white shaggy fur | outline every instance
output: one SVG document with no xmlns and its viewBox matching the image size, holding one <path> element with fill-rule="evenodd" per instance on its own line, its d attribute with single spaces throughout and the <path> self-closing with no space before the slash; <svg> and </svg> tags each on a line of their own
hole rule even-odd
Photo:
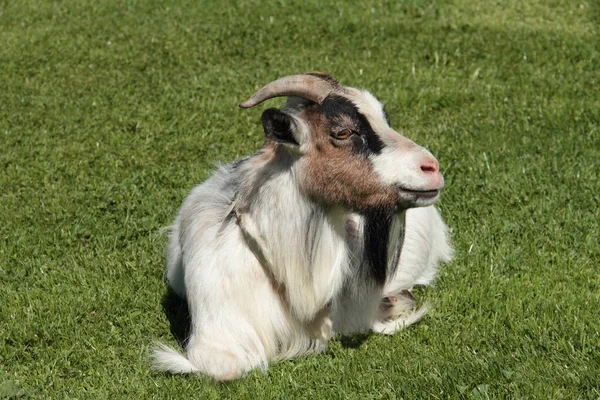
<svg viewBox="0 0 600 400">
<path fill-rule="evenodd" d="M 301 150 L 285 152 L 274 160 L 255 156 L 242 162 L 219 167 L 209 179 L 194 189 L 184 202 L 171 230 L 165 276 L 170 287 L 188 302 L 192 325 L 185 356 L 163 345 L 154 351 L 154 367 L 174 373 L 202 373 L 220 380 L 234 379 L 254 368 L 265 370 L 269 362 L 324 351 L 332 335 L 372 331 L 391 334 L 419 320 L 427 311 L 427 305 L 416 310 L 414 301 L 404 295 L 416 285 L 428 285 L 435 276 L 439 262 L 448 262 L 452 254 L 446 228 L 437 210 L 431 206 L 400 211 L 393 217 L 388 248 L 388 263 L 398 263 L 395 271 L 382 286 L 356 272 L 364 257 L 363 241 L 364 217 L 343 206 L 319 204 L 300 190 L 299 180 L 305 167 Z M 390 129 L 382 119 L 382 111 L 376 108 L 368 118 L 374 126 Z M 382 107 L 369 93 L 363 92 L 362 108 Z M 304 123 L 298 121 L 300 150 L 306 146 L 304 136 L 310 136 Z M 377 169 L 395 168 L 393 157 L 386 152 Z M 390 172 L 383 178 L 391 180 L 412 179 Z M 383 298 L 392 299 L 389 307 L 382 309 Z M 426 151 L 419 147 L 418 155 Z"/>
</svg>

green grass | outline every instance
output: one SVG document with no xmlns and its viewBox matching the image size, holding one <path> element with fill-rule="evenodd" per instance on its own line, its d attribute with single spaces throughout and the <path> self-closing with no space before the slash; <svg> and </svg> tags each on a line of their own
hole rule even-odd
<svg viewBox="0 0 600 400">
<path fill-rule="evenodd" d="M 600 7 L 593 1 L 351 1 L 248 1 L 225 5 L 218 1 L 0 0 L 0 397 L 97 398 L 407 398 L 600 398 L 600 181 Z M 256 88 L 280 76 L 314 70 L 328 71 L 347 85 L 367 88 L 386 103 L 394 127 L 432 151 L 441 163 L 447 184 L 439 206 L 452 231 L 457 255 L 453 263 L 442 270 L 435 286 L 417 293 L 432 300 L 437 308 L 421 323 L 393 337 L 370 336 L 359 346 L 351 340 L 334 340 L 327 354 L 272 365 L 267 374 L 254 373 L 235 383 L 219 384 L 203 378 L 171 376 L 150 371 L 146 353 L 156 339 L 176 344 L 161 304 L 166 291 L 161 278 L 166 238 L 160 230 L 171 222 L 188 190 L 207 177 L 217 161 L 229 161 L 259 149 L 263 140 L 258 108 L 244 111 L 237 108 Z"/>
</svg>

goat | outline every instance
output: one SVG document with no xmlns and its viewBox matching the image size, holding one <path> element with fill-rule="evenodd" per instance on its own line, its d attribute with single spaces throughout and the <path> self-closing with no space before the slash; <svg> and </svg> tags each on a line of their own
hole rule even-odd
<svg viewBox="0 0 600 400">
<path fill-rule="evenodd" d="M 253 155 L 219 168 L 205 182 L 194 188 L 184 202 L 174 222 L 167 251 L 166 281 L 175 293 L 187 300 L 191 318 L 191 333 L 186 346 L 186 357 L 163 344 L 153 351 L 154 368 L 175 373 L 202 373 L 219 380 L 232 380 L 255 368 L 266 370 L 269 362 L 325 351 L 329 338 L 337 334 L 345 335 L 370 331 L 391 334 L 419 320 L 427 311 L 427 305 L 417 309 L 411 290 L 416 285 L 427 285 L 434 278 L 440 262 L 448 262 L 452 255 L 447 229 L 438 212 L 433 206 L 444 183 L 436 159 L 426 150 L 393 130 L 382 104 L 367 91 L 342 86 L 330 75 L 315 72 L 281 78 L 267 85 L 239 106 L 247 109 L 275 97 L 289 97 L 282 110 L 271 108 L 264 111 L 261 117 L 265 135 L 264 147 Z"/>
</svg>

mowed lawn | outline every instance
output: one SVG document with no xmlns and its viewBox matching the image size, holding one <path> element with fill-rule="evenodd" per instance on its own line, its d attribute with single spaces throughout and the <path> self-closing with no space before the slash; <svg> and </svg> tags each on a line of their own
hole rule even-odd
<svg viewBox="0 0 600 400">
<path fill-rule="evenodd" d="M 598 398 L 600 394 L 600 9 L 596 1 L 287 1 L 202 1 L 0 0 L 0 397 L 132 399 L 158 398 L 337 399 L 400 398 Z M 315 70 L 330 72 L 344 84 L 369 89 L 386 104 L 393 126 L 437 156 L 447 182 L 439 206 L 452 231 L 456 259 L 442 270 L 434 287 L 415 291 L 419 301 L 430 300 L 436 307 L 422 322 L 392 337 L 371 336 L 333 340 L 327 354 L 274 364 L 266 374 L 255 372 L 237 382 L 224 384 L 193 376 L 174 376 L 150 371 L 147 353 L 157 340 L 177 345 L 164 309 L 166 291 L 162 278 L 165 231 L 189 190 L 208 176 L 218 161 L 227 162 L 258 150 L 262 144 L 261 109 L 281 104 L 280 99 L 246 111 L 236 107 L 259 87 L 281 76 Z"/>
</svg>

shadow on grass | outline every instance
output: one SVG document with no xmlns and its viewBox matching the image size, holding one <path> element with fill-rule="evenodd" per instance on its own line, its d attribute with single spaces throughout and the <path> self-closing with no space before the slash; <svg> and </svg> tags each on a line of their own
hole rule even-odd
<svg viewBox="0 0 600 400">
<path fill-rule="evenodd" d="M 170 324 L 170 331 L 182 347 L 185 347 L 191 331 L 191 319 L 188 308 L 187 301 L 178 296 L 171 288 L 168 288 L 166 293 L 162 301 L 163 310 Z"/>
<path fill-rule="evenodd" d="M 339 338 L 339 340 L 343 348 L 348 348 L 357 349 L 369 338 L 370 334 L 366 333 L 367 334 L 358 334 L 350 336 L 343 336 Z"/>
</svg>

